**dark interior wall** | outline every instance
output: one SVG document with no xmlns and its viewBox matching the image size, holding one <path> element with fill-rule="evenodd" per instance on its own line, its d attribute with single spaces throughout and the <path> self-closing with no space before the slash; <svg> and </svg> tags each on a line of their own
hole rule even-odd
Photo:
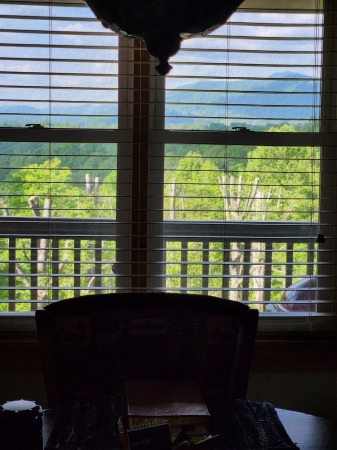
<svg viewBox="0 0 337 450">
<path fill-rule="evenodd" d="M 247 397 L 252 400 L 263 401 L 267 401 L 278 407 L 293 410 L 304 412 L 310 414 L 337 419 L 337 372 L 284 372 L 280 373 L 270 372 L 253 372 L 250 378 L 250 382 Z"/>
<path fill-rule="evenodd" d="M 277 407 L 294 410 L 337 419 L 337 362 L 336 343 L 332 341 L 316 342 L 304 342 L 258 341 L 256 345 L 247 397 L 252 400 L 267 401 Z M 22 398 L 34 400 L 43 406 L 47 408 L 42 369 L 38 347 L 36 340 L 15 341 L 11 340 L 0 340 L 0 404 L 10 400 Z"/>
<path fill-rule="evenodd" d="M 277 407 L 304 412 L 311 414 L 337 419 L 337 374 L 330 372 L 325 373 L 319 372 L 274 373 L 260 372 L 253 372 L 251 375 L 247 398 L 259 401 L 268 401 Z M 48 406 L 47 405 L 42 372 L 10 372 L 6 373 L 0 373 L 0 405 L 6 401 L 23 398 L 36 401 L 44 407 Z"/>
</svg>

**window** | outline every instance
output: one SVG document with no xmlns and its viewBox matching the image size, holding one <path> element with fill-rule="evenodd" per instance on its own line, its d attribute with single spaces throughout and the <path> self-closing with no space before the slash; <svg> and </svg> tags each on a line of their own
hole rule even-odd
<svg viewBox="0 0 337 450">
<path fill-rule="evenodd" d="M 0 296 L 3 315 L 25 315 L 44 303 L 86 293 L 139 289 L 153 289 L 207 293 L 247 303 L 259 309 L 265 326 L 273 330 L 279 326 L 300 329 L 327 328 L 335 311 L 335 206 L 336 162 L 334 147 L 335 134 L 333 116 L 334 28 L 317 1 L 290 3 L 282 9 L 276 4 L 246 0 L 226 24 L 208 36 L 184 41 L 181 51 L 170 61 L 174 68 L 165 79 L 155 73 L 155 64 L 141 42 L 122 39 L 101 26 L 82 2 L 74 0 L 66 2 L 0 2 L 2 31 L 0 143 L 2 163 L 1 175 L 0 266 Z"/>
</svg>

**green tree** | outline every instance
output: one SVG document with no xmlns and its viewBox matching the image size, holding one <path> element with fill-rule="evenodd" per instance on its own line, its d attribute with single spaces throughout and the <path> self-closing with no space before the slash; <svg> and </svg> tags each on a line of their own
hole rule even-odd
<svg viewBox="0 0 337 450">
<path fill-rule="evenodd" d="M 175 170 L 165 183 L 166 187 L 165 198 L 165 210 L 170 212 L 167 218 L 172 218 L 182 220 L 219 220 L 223 219 L 223 208 L 221 194 L 218 184 L 219 168 L 209 159 L 202 157 L 200 153 L 190 151 L 187 155 L 181 158 Z"/>
<path fill-rule="evenodd" d="M 11 214 L 27 216 L 37 216 L 41 215 L 57 217 L 104 217 L 115 218 L 116 171 L 111 171 L 101 184 L 97 176 L 93 181 L 87 184 L 84 176 L 83 183 L 74 185 L 71 170 L 62 164 L 61 158 L 54 158 L 39 164 L 31 164 L 10 174 L 11 190 L 8 205 Z M 111 261 L 115 261 L 115 242 L 107 240 L 103 242 L 99 250 L 101 255 L 101 274 L 99 281 L 95 275 L 96 253 L 96 240 L 81 241 L 81 249 L 76 250 L 77 245 L 74 239 L 65 239 L 58 242 L 59 253 L 58 274 L 62 275 L 59 279 L 59 299 L 66 298 L 69 294 L 73 281 L 74 262 L 78 257 L 75 252 L 80 250 L 81 270 L 81 277 L 80 281 L 81 291 L 89 293 L 97 284 L 111 290 Z M 17 239 L 16 248 L 16 289 L 17 309 L 22 310 L 30 309 L 30 297 L 33 278 L 38 279 L 38 289 L 33 290 L 36 294 L 39 301 L 43 302 L 50 299 L 52 282 L 51 274 L 55 269 L 49 238 L 40 238 L 38 242 L 36 251 L 37 257 L 37 275 L 31 274 L 31 267 L 32 251 L 30 239 Z M 3 239 L 0 246 L 0 253 L 3 261 L 9 260 L 7 253 L 8 243 Z M 9 269 L 2 265 L 0 271 L 4 274 L 9 273 Z M 4 285 L 8 284 L 8 275 L 0 278 Z"/>
<path fill-rule="evenodd" d="M 283 221 L 314 221 L 318 219 L 318 209 L 320 161 L 320 149 L 312 147 L 277 146 L 258 146 L 249 153 L 245 176 L 246 193 L 253 181 L 257 179 L 261 198 L 268 201 L 267 205 L 258 199 L 252 211 L 249 216 L 250 220 Z M 285 287 L 285 279 L 287 263 L 287 247 L 285 242 L 273 243 L 272 254 L 272 288 L 280 288 L 280 292 L 273 291 L 271 300 L 279 300 Z M 299 279 L 305 277 L 305 272 L 308 244 L 298 244 L 292 249 L 294 259 L 293 272 Z M 294 128 L 287 124 L 285 124 L 278 128 L 270 128 L 270 132 L 295 132 Z"/>
<path fill-rule="evenodd" d="M 81 194 L 81 190 L 71 184 L 72 176 L 71 170 L 67 167 L 63 166 L 60 158 L 54 158 L 39 164 L 31 164 L 10 174 L 9 178 L 10 182 L 10 200 L 9 209 L 16 215 L 25 216 L 32 215 L 35 203 L 35 215 L 40 215 L 47 199 L 51 202 L 50 211 L 50 215 L 55 216 L 75 216 L 75 211 L 78 207 L 78 199 Z M 32 199 L 33 203 L 29 200 Z"/>
<path fill-rule="evenodd" d="M 320 158 L 319 149 L 314 147 L 276 146 L 259 146 L 249 152 L 245 178 L 246 190 L 256 177 L 259 181 L 259 190 L 267 197 L 271 199 L 270 205 L 266 213 L 265 220 L 303 220 L 307 221 L 317 217 L 319 180 L 319 162 Z M 279 128 L 270 128 L 270 132 L 295 132 L 294 128 L 286 124 Z M 255 220 L 253 212 L 250 219 Z"/>
</svg>

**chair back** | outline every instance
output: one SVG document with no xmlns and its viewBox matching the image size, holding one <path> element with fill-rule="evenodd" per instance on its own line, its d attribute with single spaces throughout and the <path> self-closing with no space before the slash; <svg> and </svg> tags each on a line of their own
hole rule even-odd
<svg viewBox="0 0 337 450">
<path fill-rule="evenodd" d="M 36 311 L 36 324 L 41 348 L 48 402 L 51 408 L 72 396 L 106 395 L 121 392 L 126 379 L 153 379 L 197 380 L 205 395 L 220 395 L 230 399 L 245 398 L 247 387 L 258 319 L 258 311 L 240 303 L 206 295 L 146 292 L 89 295 L 58 301 Z"/>
</svg>

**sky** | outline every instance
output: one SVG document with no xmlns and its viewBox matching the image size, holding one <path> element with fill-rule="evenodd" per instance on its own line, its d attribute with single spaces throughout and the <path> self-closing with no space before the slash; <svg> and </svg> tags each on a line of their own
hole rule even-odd
<svg viewBox="0 0 337 450">
<path fill-rule="evenodd" d="M 93 14 L 89 8 L 21 5 L 0 5 L 0 14 L 6 16 L 22 16 L 16 19 L 7 17 L 0 19 L 0 28 L 9 30 L 1 34 L 0 83 L 1 105 L 5 105 L 14 98 L 20 104 L 23 100 L 35 107 L 46 107 L 49 100 L 62 102 L 81 101 L 88 104 L 98 102 L 117 102 L 117 37 L 104 28 L 94 18 Z M 229 23 L 219 28 L 210 35 L 185 40 L 179 53 L 170 60 L 174 68 L 166 80 L 167 89 L 174 89 L 203 78 L 222 82 L 226 89 L 230 89 L 232 80 L 249 78 L 264 79 L 280 73 L 289 72 L 297 73 L 310 77 L 319 77 L 320 49 L 321 42 L 315 38 L 321 36 L 320 18 L 309 14 L 251 13 L 237 12 L 232 15 Z M 14 29 L 23 27 L 31 33 L 15 33 Z M 87 35 L 88 30 L 94 32 L 95 36 Z M 40 20 L 31 20 L 31 16 L 37 16 Z M 55 88 L 51 91 L 47 88 L 51 84 Z M 99 91 L 100 86 L 109 89 Z M 98 45 L 101 49 L 92 49 Z M 56 74 L 50 77 L 50 71 Z M 261 25 L 252 26 L 256 22 Z M 25 84 L 28 88 L 22 89 Z M 36 102 L 40 100 L 47 103 Z"/>
</svg>

